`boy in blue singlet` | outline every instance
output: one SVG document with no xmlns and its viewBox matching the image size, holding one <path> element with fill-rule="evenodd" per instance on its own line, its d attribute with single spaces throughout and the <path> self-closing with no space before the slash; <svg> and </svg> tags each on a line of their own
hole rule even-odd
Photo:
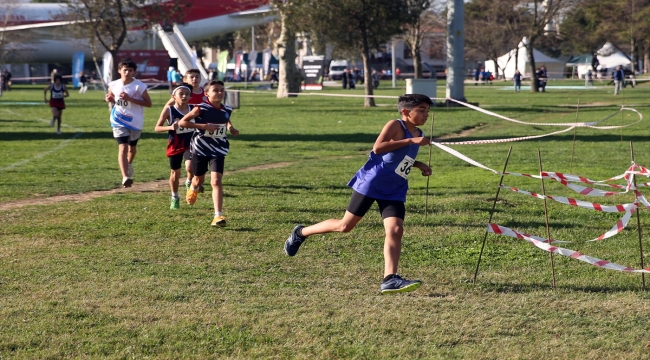
<svg viewBox="0 0 650 360">
<path fill-rule="evenodd" d="M 224 169 L 225 157 L 229 151 L 229 142 L 226 136 L 228 129 L 233 136 L 238 136 L 239 131 L 232 126 L 231 120 L 232 108 L 221 103 L 225 95 L 224 82 L 213 80 L 204 87 L 206 98 L 202 103 L 194 107 L 191 112 L 184 116 L 178 124 L 182 127 L 195 129 L 191 141 L 191 151 L 192 157 L 191 162 L 194 175 L 190 189 L 186 192 L 186 202 L 192 206 L 196 201 L 199 190 L 205 179 L 205 175 L 209 168 L 211 177 L 212 195 L 215 213 L 211 226 L 226 226 L 226 219 L 222 212 L 223 200 L 223 191 L 222 180 Z"/>
<path fill-rule="evenodd" d="M 188 104 L 191 97 L 192 85 L 186 83 L 182 83 L 173 87 L 172 94 L 172 104 L 167 104 L 162 111 L 158 121 L 155 127 L 155 132 L 168 132 L 168 144 L 166 154 L 169 159 L 171 171 L 169 182 L 172 194 L 170 209 L 173 210 L 179 209 L 179 197 L 178 193 L 181 165 L 189 153 L 191 136 L 195 129 L 179 127 L 179 122 L 181 118 L 190 112 L 193 106 Z"/>
<path fill-rule="evenodd" d="M 407 178 L 413 167 L 420 169 L 423 176 L 430 176 L 432 172 L 430 167 L 422 162 L 415 160 L 420 146 L 430 145 L 430 141 L 417 126 L 424 125 L 427 120 L 430 107 L 433 103 L 428 96 L 417 94 L 407 94 L 399 97 L 397 106 L 402 119 L 389 121 L 382 130 L 375 143 L 366 163 L 347 184 L 354 190 L 343 219 L 330 219 L 308 227 L 297 225 L 285 243 L 285 251 L 287 255 L 294 256 L 305 239 L 312 235 L 334 232 L 350 232 L 376 201 L 385 226 L 384 259 L 385 263 L 383 280 L 380 287 L 382 293 L 387 294 L 413 291 L 420 287 L 422 282 L 418 280 L 407 280 L 397 274 L 398 262 L 400 257 L 406 197 L 408 186 Z"/>
</svg>

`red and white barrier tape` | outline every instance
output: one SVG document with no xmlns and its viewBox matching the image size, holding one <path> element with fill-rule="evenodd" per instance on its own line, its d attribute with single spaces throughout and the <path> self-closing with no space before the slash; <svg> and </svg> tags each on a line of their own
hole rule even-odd
<svg viewBox="0 0 650 360">
<path fill-rule="evenodd" d="M 603 205 L 596 203 L 579 200 L 576 199 L 559 196 L 544 195 L 519 189 L 514 187 L 511 187 L 501 184 L 500 187 L 517 193 L 534 197 L 540 199 L 546 198 L 564 204 L 583 208 L 602 212 L 615 213 L 620 213 L 628 211 L 634 204 L 633 203 L 613 205 Z"/>
<path fill-rule="evenodd" d="M 528 235 L 516 231 L 500 225 L 490 223 L 487 227 L 487 231 L 495 234 L 508 236 L 524 240 L 543 250 L 579 260 L 601 268 L 618 271 L 640 273 L 650 273 L 650 268 L 644 269 L 635 269 L 631 268 L 604 260 L 585 255 L 573 250 L 554 246 L 550 244 L 548 239 L 539 240 Z"/>
<path fill-rule="evenodd" d="M 588 241 L 599 241 L 613 236 L 621 232 L 628 224 L 633 212 L 639 207 L 637 202 L 625 204 L 609 206 L 605 206 L 595 203 L 587 202 L 569 198 L 557 196 L 546 196 L 532 192 L 506 186 L 502 184 L 501 187 L 521 194 L 531 196 L 540 199 L 547 198 L 564 204 L 581 207 L 587 209 L 605 212 L 616 213 L 624 212 L 625 213 L 622 218 L 618 220 L 614 226 L 610 230 L 596 238 Z"/>
</svg>

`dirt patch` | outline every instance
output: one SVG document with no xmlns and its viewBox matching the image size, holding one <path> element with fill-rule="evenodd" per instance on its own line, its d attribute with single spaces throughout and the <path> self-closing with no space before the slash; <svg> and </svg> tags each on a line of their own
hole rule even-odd
<svg viewBox="0 0 650 360">
<path fill-rule="evenodd" d="M 162 191 L 169 190 L 169 179 L 141 183 L 135 183 L 131 188 L 120 188 L 105 190 L 86 192 L 88 193 L 72 194 L 55 196 L 43 198 L 35 198 L 11 201 L 0 203 L 0 211 L 5 210 L 10 210 L 32 205 L 47 205 L 66 201 L 81 202 L 85 202 L 100 197 L 120 193 L 131 193 L 136 192 L 138 193 Z M 289 166 L 292 162 L 282 162 L 280 163 L 268 164 L 243 168 L 228 173 L 237 173 L 271 169 Z"/>
<path fill-rule="evenodd" d="M 445 140 L 455 138 L 459 138 L 464 137 L 473 133 L 479 130 L 487 124 L 484 123 L 478 123 L 480 124 L 474 126 L 465 128 L 459 132 L 457 133 L 447 134 L 433 139 L 436 140 Z"/>
</svg>

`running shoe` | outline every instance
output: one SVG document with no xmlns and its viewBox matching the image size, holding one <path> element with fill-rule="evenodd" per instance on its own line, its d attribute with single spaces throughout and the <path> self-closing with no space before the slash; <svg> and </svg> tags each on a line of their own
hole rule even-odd
<svg viewBox="0 0 650 360">
<path fill-rule="evenodd" d="M 297 233 L 298 230 L 305 227 L 302 225 L 297 225 L 292 231 L 290 237 L 286 240 L 284 248 L 285 252 L 288 256 L 295 256 L 298 251 L 300 246 L 306 239 L 306 237 L 299 236 Z"/>
<path fill-rule="evenodd" d="M 53 117 L 50 122 L 50 126 L 53 127 L 54 127 L 55 123 L 55 119 Z"/>
<path fill-rule="evenodd" d="M 124 188 L 127 188 L 132 186 L 133 182 L 134 181 L 130 178 L 128 178 L 124 180 L 123 183 L 122 182 Z"/>
<path fill-rule="evenodd" d="M 396 273 L 392 278 L 383 282 L 380 287 L 382 294 L 388 294 L 408 292 L 413 291 L 420 287 L 423 283 L 419 280 L 408 280 L 403 278 Z"/>
<path fill-rule="evenodd" d="M 180 207 L 179 203 L 179 199 L 177 198 L 173 198 L 171 199 L 170 210 L 178 210 Z"/>
<path fill-rule="evenodd" d="M 187 204 L 192 205 L 196 202 L 198 194 L 198 192 L 190 188 L 187 192 L 186 195 L 186 200 Z"/>
<path fill-rule="evenodd" d="M 61 130 L 57 130 L 56 132 L 59 136 L 60 135 L 62 134 Z"/>
<path fill-rule="evenodd" d="M 226 217 L 224 216 L 215 216 L 212 222 L 211 223 L 212 226 L 218 226 L 222 227 L 226 226 Z"/>
<path fill-rule="evenodd" d="M 199 185 L 199 187 L 198 192 L 200 193 L 204 193 L 204 187 L 203 185 Z"/>
<path fill-rule="evenodd" d="M 128 164 L 127 175 L 129 178 L 133 176 L 134 170 L 132 164 Z"/>
</svg>

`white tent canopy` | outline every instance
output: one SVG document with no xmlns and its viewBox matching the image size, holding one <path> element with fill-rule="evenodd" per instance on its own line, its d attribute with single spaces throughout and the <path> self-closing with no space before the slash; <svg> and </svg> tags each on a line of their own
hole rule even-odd
<svg viewBox="0 0 650 360">
<path fill-rule="evenodd" d="M 532 77 L 530 60 L 525 45 L 527 41 L 525 37 L 519 44 L 517 49 L 514 49 L 500 57 L 496 60 L 499 66 L 499 72 L 501 75 L 505 74 L 505 79 L 511 79 L 514 75 L 516 67 L 521 72 L 524 77 Z M 557 59 L 552 58 L 533 48 L 533 54 L 536 68 L 545 66 L 548 74 L 548 78 L 561 79 L 564 75 L 565 62 Z M 485 62 L 485 70 L 496 74 L 494 61 L 490 60 Z M 515 67 L 515 55 L 518 50 L 518 66 Z"/>
<path fill-rule="evenodd" d="M 631 67 L 631 62 L 629 58 L 619 50 L 615 46 L 609 42 L 606 42 L 600 50 L 597 51 L 597 58 L 599 63 L 598 70 L 604 69 L 611 70 L 619 66 L 630 69 Z"/>
</svg>

